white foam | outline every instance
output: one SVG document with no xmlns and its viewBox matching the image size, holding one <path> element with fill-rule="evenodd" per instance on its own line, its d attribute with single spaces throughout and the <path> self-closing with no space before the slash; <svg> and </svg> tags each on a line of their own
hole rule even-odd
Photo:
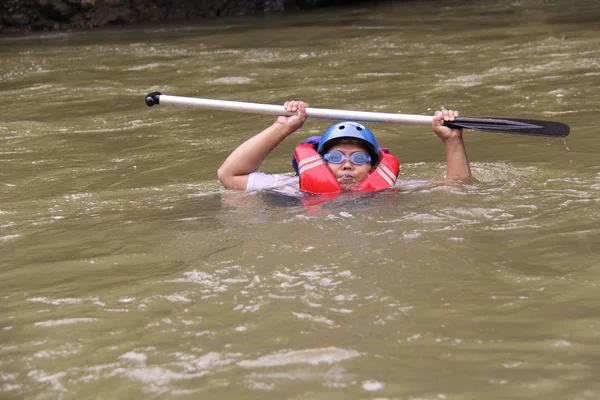
<svg viewBox="0 0 600 400">
<path fill-rule="evenodd" d="M 34 326 L 43 327 L 65 325 L 81 323 L 85 323 L 94 322 L 98 320 L 97 318 L 65 318 L 67 319 L 55 320 L 51 320 L 40 322 L 35 323 Z"/>
<path fill-rule="evenodd" d="M 230 77 L 226 77 L 215 79 L 211 81 L 209 81 L 209 83 L 228 84 L 234 85 L 239 84 L 247 84 L 253 81 L 252 80 L 252 79 L 247 77 L 237 76 L 232 76 Z"/>
<path fill-rule="evenodd" d="M 243 360 L 237 363 L 239 366 L 247 368 L 254 368 L 280 366 L 299 364 L 308 364 L 312 365 L 325 364 L 331 364 L 358 357 L 361 355 L 358 351 L 348 350 L 332 347 L 326 347 L 328 348 L 311 349 L 296 351 L 281 352 L 264 356 L 254 360 Z"/>
<path fill-rule="evenodd" d="M 362 383 L 362 388 L 367 391 L 377 391 L 383 389 L 384 385 L 381 383 L 377 381 L 371 380 L 367 380 Z"/>
</svg>

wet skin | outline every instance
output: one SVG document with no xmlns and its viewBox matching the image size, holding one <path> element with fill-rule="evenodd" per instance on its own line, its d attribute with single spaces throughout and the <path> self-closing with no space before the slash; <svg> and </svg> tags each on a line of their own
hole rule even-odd
<svg viewBox="0 0 600 400">
<path fill-rule="evenodd" d="M 370 163 L 359 165 L 352 164 L 348 158 L 348 157 L 355 152 L 363 152 L 368 154 L 368 151 L 364 148 L 355 144 L 336 144 L 327 151 L 329 152 L 337 150 L 343 153 L 346 158 L 341 164 L 336 164 L 328 162 L 326 163 L 336 178 L 342 190 L 345 191 L 351 190 L 363 181 L 368 175 L 372 168 Z"/>
</svg>

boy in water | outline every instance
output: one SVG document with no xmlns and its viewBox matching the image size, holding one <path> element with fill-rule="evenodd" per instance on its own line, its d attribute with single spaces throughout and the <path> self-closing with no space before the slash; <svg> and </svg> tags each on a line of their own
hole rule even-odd
<svg viewBox="0 0 600 400">
<path fill-rule="evenodd" d="M 218 170 L 218 179 L 225 188 L 244 190 L 272 189 L 286 187 L 309 193 L 333 193 L 342 191 L 372 191 L 393 187 L 398 173 L 399 162 L 388 152 L 379 148 L 372 133 L 363 125 L 352 122 L 345 122 L 334 125 L 325 132 L 315 149 L 310 150 L 312 145 L 297 146 L 296 157 L 299 161 L 299 176 L 279 175 L 270 175 L 257 171 L 263 161 L 273 149 L 287 137 L 302 127 L 307 118 L 306 111 L 308 104 L 302 101 L 291 100 L 284 104 L 286 111 L 298 113 L 291 116 L 278 116 L 273 124 L 245 142 L 232 152 Z M 447 164 L 446 179 L 452 181 L 468 181 L 472 176 L 462 137 L 462 129 L 454 129 L 444 126 L 442 121 L 453 121 L 458 115 L 457 111 L 449 110 L 435 111 L 432 124 L 433 132 L 443 141 Z"/>
</svg>

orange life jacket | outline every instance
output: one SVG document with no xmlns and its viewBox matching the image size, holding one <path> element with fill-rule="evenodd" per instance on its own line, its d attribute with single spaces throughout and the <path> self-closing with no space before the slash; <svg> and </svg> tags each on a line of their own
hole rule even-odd
<svg viewBox="0 0 600 400">
<path fill-rule="evenodd" d="M 298 171 L 300 179 L 300 190 L 307 193 L 314 194 L 339 193 L 342 190 L 336 178 L 321 156 L 310 143 L 298 144 L 295 150 L 295 155 L 298 165 Z M 388 150 L 379 149 L 379 161 L 375 168 L 369 172 L 368 176 L 355 188 L 351 191 L 376 191 L 393 187 L 396 179 L 399 173 L 400 164 L 398 159 L 391 154 Z"/>
</svg>

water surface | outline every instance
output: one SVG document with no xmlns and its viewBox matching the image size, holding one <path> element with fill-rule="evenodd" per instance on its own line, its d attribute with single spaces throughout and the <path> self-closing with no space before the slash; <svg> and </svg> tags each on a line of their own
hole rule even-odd
<svg viewBox="0 0 600 400">
<path fill-rule="evenodd" d="M 0 390 L 3 398 L 191 398 L 324 399 L 353 398 L 408 399 L 596 399 L 600 394 L 600 318 L 597 313 L 600 176 L 597 135 L 600 7 L 592 1 L 412 2 L 322 11 L 301 15 L 235 19 L 187 24 L 0 38 L 0 254 Z M 572 126 L 567 140 L 468 131 L 464 134 L 477 183 L 458 187 L 433 187 L 413 183 L 442 179 L 445 168 L 441 143 L 427 126 L 370 125 L 381 143 L 402 159 L 401 181 L 414 184 L 402 192 L 344 196 L 326 204 L 311 206 L 270 193 L 234 193 L 219 188 L 215 170 L 235 147 L 271 123 L 273 117 L 181 108 L 145 107 L 144 96 L 153 90 L 175 95 L 280 104 L 289 99 L 304 99 L 316 107 L 429 115 L 441 107 L 453 107 L 465 115 L 557 120 Z M 303 129 L 278 147 L 261 168 L 267 172 L 291 172 L 290 159 L 295 143 L 325 130 L 330 121 L 308 120 Z"/>
</svg>

